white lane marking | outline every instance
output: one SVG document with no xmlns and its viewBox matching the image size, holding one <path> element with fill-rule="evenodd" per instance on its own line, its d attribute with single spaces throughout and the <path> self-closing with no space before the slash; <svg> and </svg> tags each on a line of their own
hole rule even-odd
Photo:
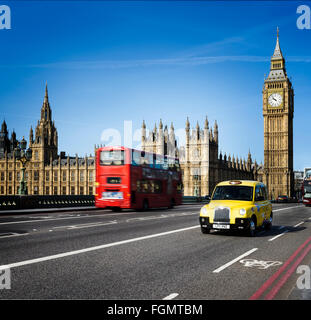
<svg viewBox="0 0 311 320">
<path fill-rule="evenodd" d="M 285 230 L 284 232 L 274 237 L 269 239 L 268 241 L 271 241 L 269 242 L 273 241 L 278 238 L 282 236 L 288 232 L 288 230 Z"/>
<path fill-rule="evenodd" d="M 294 226 L 295 227 L 297 227 L 305 223 L 303 222 L 305 221 L 303 221 L 299 223 Z"/>
<path fill-rule="evenodd" d="M 171 300 L 175 298 L 180 294 L 177 293 L 173 293 L 164 298 L 161 300 Z"/>
<path fill-rule="evenodd" d="M 66 216 L 61 218 L 50 218 L 50 219 L 46 216 L 42 216 L 42 219 L 32 220 L 15 221 L 9 222 L 0 222 L 0 225 L 7 225 L 14 224 L 29 223 L 38 222 L 53 221 L 82 218 L 91 218 L 95 217 L 102 218 L 109 216 L 118 216 L 136 214 L 137 212 L 133 211 L 135 212 L 114 213 L 104 213 L 95 215 L 91 215 L 79 216 L 81 215 L 75 216 L 69 216 L 71 217 Z M 293 206 L 280 209 L 273 210 L 273 212 L 275 212 L 283 210 L 287 210 L 293 208 L 301 207 L 304 205 L 300 205 L 298 206 Z M 178 209 L 183 209 L 186 207 L 191 207 L 192 209 L 192 206 L 185 206 L 181 207 L 178 207 Z M 33 219 L 38 217 L 32 217 L 28 216 L 27 218 Z M 194 214 L 198 213 L 196 212 L 197 213 L 192 213 Z M 14 217 L 17 218 L 19 217 Z"/>
<path fill-rule="evenodd" d="M 18 224 L 25 223 L 43 222 L 50 221 L 54 221 L 63 220 L 72 219 L 94 217 L 103 217 L 105 216 L 95 215 L 90 215 L 88 216 L 75 216 L 60 218 L 54 218 L 48 219 L 46 218 L 34 220 L 25 220 L 21 221 L 5 222 L 0 223 L 0 225 Z"/>
<path fill-rule="evenodd" d="M 11 234 L 3 236 L 0 235 L 0 240 L 4 238 L 18 237 L 21 236 L 27 235 L 30 233 L 20 233 L 22 234 L 16 233 L 11 233 Z"/>
<path fill-rule="evenodd" d="M 141 221 L 158 219 L 162 219 L 169 218 L 185 216 L 194 215 L 199 215 L 199 213 L 197 212 L 182 212 L 180 213 L 164 214 L 153 216 L 148 216 L 132 218 L 127 219 L 126 222 Z"/>
<path fill-rule="evenodd" d="M 144 240 L 153 238 L 160 237 L 172 234 L 187 231 L 201 227 L 196 225 L 191 227 L 183 228 L 155 234 L 134 238 L 115 242 L 97 246 L 87 248 L 58 254 L 34 259 L 26 260 L 19 262 L 9 264 L 5 265 L 0 265 L 0 271 L 9 268 L 13 268 L 36 263 L 52 260 L 65 257 L 79 254 L 94 251 L 112 247 L 130 243 Z"/>
<path fill-rule="evenodd" d="M 290 209 L 295 208 L 303 207 L 303 205 L 298 205 L 296 206 L 292 206 L 284 208 L 278 209 L 274 209 L 276 210 L 272 209 L 273 212 L 279 211 L 286 210 Z"/>
<path fill-rule="evenodd" d="M 258 248 L 254 248 L 250 250 L 236 258 L 227 263 L 220 267 L 214 270 L 213 273 L 218 273 L 230 266 L 236 262 L 249 255 L 254 252 L 258 250 Z"/>
<path fill-rule="evenodd" d="M 108 216 L 115 216 L 130 215 L 137 214 L 137 212 L 133 211 L 134 212 L 114 213 L 108 214 L 106 213 L 94 215 L 76 216 L 69 216 L 71 217 L 66 216 L 62 218 L 51 218 L 49 219 L 45 217 L 43 219 L 31 220 L 14 221 L 8 222 L 0 222 L 0 226 L 1 225 L 20 224 L 25 223 L 43 222 L 50 221 L 55 221 L 71 219 L 86 218 L 94 218 L 92 217 L 104 218 Z M 189 213 L 185 212 L 181 212 L 183 213 L 177 213 L 184 215 L 199 214 L 199 212 Z M 173 214 L 167 214 L 167 216 L 171 216 L 170 215 L 174 216 L 177 214 L 175 213 L 171 213 Z M 29 217 L 28 218 L 32 219 L 35 217 Z M 132 218 L 135 219 L 140 219 L 138 218 Z"/>
<path fill-rule="evenodd" d="M 53 227 L 53 229 L 78 229 L 94 227 L 107 225 L 116 224 L 117 224 L 117 221 L 115 219 L 114 221 L 110 221 L 102 223 L 103 222 L 93 223 L 85 224 L 73 225 L 63 226 Z"/>
</svg>

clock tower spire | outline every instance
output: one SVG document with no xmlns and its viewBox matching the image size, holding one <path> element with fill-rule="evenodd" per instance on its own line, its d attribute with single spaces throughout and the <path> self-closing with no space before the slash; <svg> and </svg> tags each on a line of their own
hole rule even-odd
<svg viewBox="0 0 311 320">
<path fill-rule="evenodd" d="M 268 188 L 269 196 L 274 199 L 279 195 L 286 195 L 290 197 L 293 195 L 293 127 L 294 105 L 294 91 L 290 80 L 287 75 L 284 58 L 280 47 L 279 36 L 279 30 L 277 27 L 277 38 L 274 52 L 271 58 L 270 71 L 268 77 L 265 79 L 263 89 L 263 106 L 264 128 L 264 181 Z"/>
</svg>

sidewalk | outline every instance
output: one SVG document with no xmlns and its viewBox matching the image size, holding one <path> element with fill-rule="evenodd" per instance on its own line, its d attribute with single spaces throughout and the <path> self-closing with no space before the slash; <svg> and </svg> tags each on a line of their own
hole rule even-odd
<svg viewBox="0 0 311 320">
<path fill-rule="evenodd" d="M 0 216 L 6 214 L 18 214 L 37 213 L 56 212 L 76 211 L 89 210 L 96 210 L 94 209 L 100 210 L 100 208 L 96 208 L 95 206 L 89 206 L 87 207 L 72 207 L 52 208 L 48 208 L 28 209 L 8 210 L 1 210 L 0 212 Z"/>
</svg>

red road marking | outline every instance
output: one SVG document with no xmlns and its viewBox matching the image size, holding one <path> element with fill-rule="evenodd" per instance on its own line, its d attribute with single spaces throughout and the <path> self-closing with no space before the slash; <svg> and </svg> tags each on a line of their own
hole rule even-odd
<svg viewBox="0 0 311 320">
<path fill-rule="evenodd" d="M 292 266 L 279 281 L 272 289 L 269 293 L 265 298 L 265 300 L 272 300 L 281 288 L 285 283 L 290 276 L 296 269 L 297 267 L 306 255 L 311 249 L 311 245 L 309 245 L 304 251 L 301 255 Z"/>
<path fill-rule="evenodd" d="M 281 274 L 288 266 L 294 259 L 303 248 L 311 241 L 311 237 L 310 236 L 292 255 L 283 265 L 279 270 L 275 273 L 258 289 L 249 299 L 250 300 L 256 300 L 260 298 L 261 296 L 273 283 Z M 308 246 L 307 252 L 304 254 L 307 254 L 309 247 Z M 287 272 L 286 276 L 288 274 Z M 278 291 L 280 289 L 279 287 Z M 291 269 L 288 271 L 289 272 Z"/>
</svg>

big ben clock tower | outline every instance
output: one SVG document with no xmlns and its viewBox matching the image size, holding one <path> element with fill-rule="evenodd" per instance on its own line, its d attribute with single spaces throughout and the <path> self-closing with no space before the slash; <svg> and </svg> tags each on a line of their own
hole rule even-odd
<svg viewBox="0 0 311 320">
<path fill-rule="evenodd" d="M 287 75 L 284 58 L 281 51 L 279 41 L 279 30 L 277 30 L 277 37 L 276 46 L 271 61 L 270 71 L 268 76 L 265 80 L 263 88 L 263 106 L 264 128 L 264 181 L 268 188 L 269 196 L 274 199 L 279 195 L 286 195 L 290 197 L 293 195 L 293 124 L 294 102 L 294 91 L 290 80 Z"/>
</svg>

